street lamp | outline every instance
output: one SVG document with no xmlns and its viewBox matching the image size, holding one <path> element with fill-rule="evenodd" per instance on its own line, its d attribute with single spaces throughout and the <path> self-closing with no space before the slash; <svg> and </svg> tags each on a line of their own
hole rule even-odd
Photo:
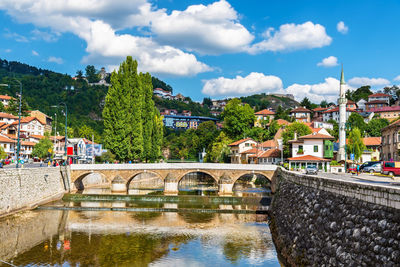
<svg viewBox="0 0 400 267">
<path fill-rule="evenodd" d="M 66 160 L 66 165 L 68 165 L 67 150 L 67 143 L 68 139 L 67 134 L 67 125 L 68 121 L 67 117 L 68 111 L 67 105 L 63 102 L 62 102 L 57 105 L 50 106 L 55 108 L 61 106 L 59 105 L 63 105 L 65 108 L 65 148 L 64 146 L 65 151 L 64 153 Z"/>
<path fill-rule="evenodd" d="M 19 163 L 20 145 L 20 136 L 21 118 L 21 110 L 22 92 L 22 84 L 18 79 L 14 78 L 15 81 L 18 82 L 19 86 L 20 86 L 19 99 L 19 104 L 18 117 L 19 115 L 18 122 L 18 128 L 17 145 L 17 149 L 16 158 L 17 162 L 16 164 L 16 168 L 19 168 Z M 9 87 L 11 85 L 7 84 L 0 84 L 0 86 L 5 86 Z"/>
</svg>

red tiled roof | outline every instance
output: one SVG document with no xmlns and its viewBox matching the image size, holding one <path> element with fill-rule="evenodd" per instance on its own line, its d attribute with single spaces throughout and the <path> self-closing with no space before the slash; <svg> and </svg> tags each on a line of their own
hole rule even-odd
<svg viewBox="0 0 400 267">
<path fill-rule="evenodd" d="M 274 120 L 276 121 L 278 125 L 288 125 L 291 123 L 283 119 L 276 119 L 278 120 Z M 267 124 L 268 125 L 272 124 L 271 123 L 271 122 Z"/>
<path fill-rule="evenodd" d="M 42 135 L 30 135 L 30 137 L 38 139 L 42 139 L 45 137 Z"/>
<path fill-rule="evenodd" d="M 230 144 L 228 145 L 230 146 L 235 146 L 240 144 L 246 141 L 250 140 L 255 141 L 251 138 L 244 138 L 246 139 L 242 139 L 234 142 Z"/>
<path fill-rule="evenodd" d="M 276 141 L 274 140 L 268 140 L 266 141 L 260 144 L 262 145 L 259 145 L 263 148 L 268 147 L 277 147 L 278 145 Z"/>
<path fill-rule="evenodd" d="M 275 115 L 275 112 L 271 111 L 267 109 L 263 109 L 263 110 L 256 112 L 255 115 Z"/>
<path fill-rule="evenodd" d="M 260 155 L 257 157 L 262 158 L 277 158 L 281 157 L 281 150 L 277 149 L 270 149 L 266 151 L 265 151 Z"/>
<path fill-rule="evenodd" d="M 23 141 L 22 140 L 21 145 L 28 146 L 34 146 L 38 143 L 27 141 Z"/>
<path fill-rule="evenodd" d="M 7 100 L 16 99 L 12 97 L 7 95 L 0 95 L 0 99 L 3 100 Z"/>
<path fill-rule="evenodd" d="M 364 145 L 369 146 L 380 146 L 381 144 L 381 137 L 364 137 L 366 138 L 362 138 Z M 346 144 L 348 144 L 348 137 L 346 140 Z"/>
<path fill-rule="evenodd" d="M 369 109 L 370 112 L 378 113 L 381 112 L 387 112 L 396 111 L 400 111 L 400 106 L 387 106 L 389 107 L 385 107 Z"/>
<path fill-rule="evenodd" d="M 4 136 L 1 136 L 0 134 L 0 143 L 16 143 L 16 141 Z"/>
<path fill-rule="evenodd" d="M 290 113 L 294 113 L 301 112 L 311 113 L 312 112 L 308 109 L 303 107 L 300 107 L 296 108 L 290 111 Z"/>
<path fill-rule="evenodd" d="M 249 149 L 240 153 L 241 154 L 255 154 L 260 151 L 262 150 L 258 148 L 253 147 L 255 148 L 253 148 Z"/>
<path fill-rule="evenodd" d="M 329 108 L 317 107 L 319 108 L 314 108 L 313 111 L 318 112 L 327 110 Z"/>
<path fill-rule="evenodd" d="M 315 156 L 309 155 L 304 155 L 304 156 L 288 158 L 289 161 L 331 161 L 328 159 L 320 158 Z"/>
<path fill-rule="evenodd" d="M 8 113 L 2 112 L 0 112 L 0 118 L 5 118 L 18 119 L 18 117 Z"/>
<path fill-rule="evenodd" d="M 376 94 L 372 94 L 368 96 L 368 98 L 373 97 L 390 97 L 390 95 L 382 93 L 374 93 Z"/>
</svg>

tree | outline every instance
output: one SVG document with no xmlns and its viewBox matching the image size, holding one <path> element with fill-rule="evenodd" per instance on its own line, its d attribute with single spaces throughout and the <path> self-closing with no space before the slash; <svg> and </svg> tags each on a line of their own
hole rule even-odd
<svg viewBox="0 0 400 267">
<path fill-rule="evenodd" d="M 258 127 L 254 127 L 249 129 L 245 132 L 245 136 L 248 137 L 249 137 L 257 141 L 258 142 L 262 142 L 268 139 L 269 135 L 269 133 L 267 129 Z"/>
<path fill-rule="evenodd" d="M 113 163 L 115 160 L 115 156 L 111 151 L 107 150 L 107 151 L 101 154 L 100 159 L 101 162 L 106 162 Z"/>
<path fill-rule="evenodd" d="M 347 121 L 351 128 L 351 129 L 356 128 L 357 128 L 362 132 L 360 133 L 364 133 L 365 130 L 367 125 L 366 124 L 364 121 L 364 119 L 360 114 L 353 112 L 349 117 Z"/>
<path fill-rule="evenodd" d="M 311 101 L 306 97 L 304 97 L 302 101 L 301 100 L 300 105 L 308 109 L 312 109 L 311 105 L 312 105 Z"/>
<path fill-rule="evenodd" d="M 49 133 L 46 133 L 44 138 L 43 138 L 33 147 L 32 154 L 33 157 L 37 157 L 41 159 L 43 159 L 47 157 L 50 152 L 48 151 L 53 148 L 53 144 L 49 137 Z"/>
<path fill-rule="evenodd" d="M 383 134 L 381 132 L 382 128 L 383 128 L 389 125 L 389 121 L 387 119 L 381 118 L 373 118 L 373 119 L 369 121 L 368 125 L 366 127 L 366 132 L 368 136 L 375 137 L 379 137 Z"/>
<path fill-rule="evenodd" d="M 85 69 L 86 73 L 86 77 L 89 83 L 97 83 L 100 79 L 98 73 L 97 75 L 97 71 L 93 65 L 88 65 Z"/>
<path fill-rule="evenodd" d="M 357 128 L 353 128 L 349 135 L 347 149 L 348 149 L 348 153 L 350 153 L 354 154 L 354 158 L 357 162 L 366 148 L 366 147 L 363 142 L 360 130 L 356 127 Z"/>
<path fill-rule="evenodd" d="M 169 85 L 155 77 L 152 77 L 152 81 L 153 89 L 158 88 L 162 88 L 162 89 L 170 92 L 173 93 L 173 88 Z"/>
<path fill-rule="evenodd" d="M 333 136 L 334 137 L 336 138 L 334 139 L 338 139 L 339 131 L 339 126 L 337 122 L 335 120 L 331 119 L 327 121 L 329 123 L 333 125 L 333 130 L 329 129 L 327 130 L 329 134 Z"/>
<path fill-rule="evenodd" d="M 219 133 L 215 124 L 213 121 L 208 121 L 200 123 L 196 131 L 195 132 L 196 134 L 199 138 L 199 143 L 198 152 L 200 152 L 205 148 L 207 153 L 210 149 L 212 143 Z"/>
<path fill-rule="evenodd" d="M 19 108 L 19 100 L 15 100 L 12 98 L 11 98 L 7 107 L 5 110 L 8 113 L 10 113 L 16 116 L 18 116 Z M 24 116 L 28 116 L 28 110 L 30 110 L 30 108 L 24 98 L 22 98 L 21 105 L 21 115 Z"/>
<path fill-rule="evenodd" d="M 284 153 L 285 157 L 289 157 L 290 153 L 290 146 L 289 141 L 294 139 L 295 132 L 297 135 L 297 137 L 303 136 L 312 133 L 311 129 L 305 124 L 300 122 L 295 122 L 286 127 L 282 134 L 283 143 L 284 147 Z"/>
<path fill-rule="evenodd" d="M 277 110 L 276 110 L 274 118 L 275 120 L 282 119 L 289 121 L 291 121 L 292 118 L 289 115 L 289 110 L 285 110 L 282 106 L 278 106 Z"/>
<path fill-rule="evenodd" d="M 248 104 L 242 105 L 239 99 L 236 98 L 231 100 L 227 103 L 223 112 L 222 111 L 222 116 L 224 119 L 224 131 L 230 138 L 235 139 L 242 138 L 245 132 L 253 126 L 255 119 L 254 111 Z"/>
<path fill-rule="evenodd" d="M 325 100 L 323 100 L 322 102 L 321 100 L 320 107 L 325 108 L 327 108 L 329 105 L 327 101 Z"/>
<path fill-rule="evenodd" d="M 206 156 L 206 160 L 207 162 L 211 162 L 220 163 L 229 162 L 229 158 L 230 150 L 229 144 L 233 141 L 223 132 L 220 132 L 220 133 L 213 143 L 212 143 L 210 151 L 208 152 Z"/>
<path fill-rule="evenodd" d="M 281 127 L 276 120 L 274 120 L 269 124 L 268 131 L 268 135 L 267 139 L 273 139 L 275 136 L 277 132 Z"/>
<path fill-rule="evenodd" d="M 356 102 L 357 102 L 361 99 L 368 100 L 368 96 L 372 94 L 372 91 L 369 89 L 372 88 L 368 85 L 366 86 L 362 86 L 357 89 L 353 91 L 349 90 L 346 92 L 346 96 L 347 98 Z"/>
<path fill-rule="evenodd" d="M 78 70 L 76 73 L 76 77 L 80 80 L 83 79 L 83 74 L 82 70 Z"/>
<path fill-rule="evenodd" d="M 212 102 L 211 98 L 204 98 L 203 101 L 203 105 L 208 105 L 206 106 L 210 107 L 212 106 Z"/>
<path fill-rule="evenodd" d="M 0 146 L 0 158 L 1 160 L 7 158 L 8 155 L 7 154 L 4 150 L 3 146 Z"/>
<path fill-rule="evenodd" d="M 143 151 L 142 158 L 147 162 L 151 158 L 152 150 L 151 148 L 152 144 L 152 134 L 154 129 L 153 127 L 155 110 L 154 109 L 154 103 L 152 99 L 153 94 L 152 81 L 150 73 L 142 74 L 141 72 L 140 77 L 139 75 L 144 97 L 142 105 L 143 105 L 142 110 L 141 118 L 143 125 Z"/>
</svg>

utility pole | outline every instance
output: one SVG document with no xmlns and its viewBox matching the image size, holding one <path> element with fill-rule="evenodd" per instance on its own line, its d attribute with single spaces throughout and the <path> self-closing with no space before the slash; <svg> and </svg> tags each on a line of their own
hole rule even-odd
<svg viewBox="0 0 400 267">
<path fill-rule="evenodd" d="M 95 150 L 94 143 L 94 134 L 92 134 L 92 164 L 94 164 L 95 160 L 94 162 L 95 157 L 94 148 Z"/>
</svg>

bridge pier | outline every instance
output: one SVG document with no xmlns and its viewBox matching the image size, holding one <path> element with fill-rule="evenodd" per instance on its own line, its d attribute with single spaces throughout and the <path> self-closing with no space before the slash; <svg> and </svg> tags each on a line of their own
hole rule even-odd
<svg viewBox="0 0 400 267">
<path fill-rule="evenodd" d="M 175 176 L 171 173 L 168 173 L 167 177 L 165 178 L 164 187 L 164 194 L 167 195 L 178 195 L 179 189 L 178 191 L 178 186 L 179 182 Z"/>
<path fill-rule="evenodd" d="M 221 195 L 228 195 L 228 196 L 233 194 L 233 182 L 231 178 L 225 173 L 220 177 L 219 182 L 219 190 L 218 194 Z"/>
<path fill-rule="evenodd" d="M 125 192 L 127 191 L 126 184 L 125 180 L 122 177 L 118 176 L 116 177 L 115 177 L 111 184 L 111 191 L 114 192 Z"/>
</svg>

